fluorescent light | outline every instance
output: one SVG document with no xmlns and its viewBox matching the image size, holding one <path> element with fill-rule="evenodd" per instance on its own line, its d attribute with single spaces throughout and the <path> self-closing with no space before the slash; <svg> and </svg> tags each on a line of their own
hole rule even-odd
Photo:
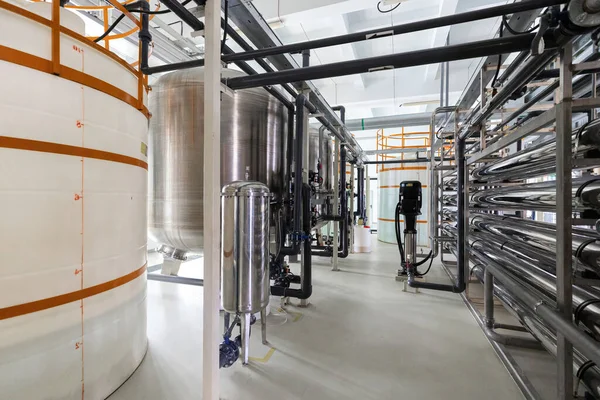
<svg viewBox="0 0 600 400">
<path fill-rule="evenodd" d="M 266 21 L 269 26 L 274 30 L 279 29 L 285 27 L 284 19 L 283 21 L 280 17 L 276 17 Z"/>
</svg>

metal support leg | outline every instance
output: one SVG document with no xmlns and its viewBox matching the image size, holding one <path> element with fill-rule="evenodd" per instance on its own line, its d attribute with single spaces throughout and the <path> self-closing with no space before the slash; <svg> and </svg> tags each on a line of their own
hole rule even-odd
<svg viewBox="0 0 600 400">
<path fill-rule="evenodd" d="M 249 361 L 249 344 L 250 340 L 251 318 L 252 313 L 244 313 L 241 319 L 241 328 L 242 332 L 241 333 L 242 361 L 243 365 L 247 365 Z"/>
<path fill-rule="evenodd" d="M 219 400 L 219 344 L 221 337 L 219 326 L 220 322 L 220 214 L 220 142 L 220 124 L 221 56 L 221 0 L 208 0 L 205 6 L 205 57 L 204 80 L 204 190 L 203 198 L 204 204 L 204 228 L 212 233 L 204 238 L 204 279 L 203 302 L 203 323 L 202 400 Z"/>
<path fill-rule="evenodd" d="M 572 193 L 571 189 L 572 183 L 572 143 L 571 139 L 572 131 L 572 74 L 571 70 L 572 58 L 572 44 L 567 44 L 560 52 L 560 86 L 557 93 L 556 120 L 556 210 L 557 253 L 556 258 L 557 292 L 557 303 L 559 311 L 567 321 L 572 321 Z M 557 357 L 558 377 L 557 398 L 561 400 L 573 400 L 573 346 L 562 333 L 557 334 Z"/>
<path fill-rule="evenodd" d="M 523 337 L 505 335 L 497 333 L 494 329 L 496 325 L 494 321 L 494 297 L 493 293 L 494 287 L 494 276 L 486 270 L 484 274 L 484 331 L 487 337 L 491 340 L 505 345 L 512 346 L 535 349 L 544 349 L 537 340 Z"/>
<path fill-rule="evenodd" d="M 349 226 L 350 247 L 349 250 L 350 253 L 354 253 L 354 230 L 355 218 L 354 214 L 355 206 L 355 170 L 354 165 L 351 165 L 350 182 L 350 207 L 351 223 Z"/>
<path fill-rule="evenodd" d="M 267 337 L 267 317 L 266 308 L 261 309 L 261 332 L 262 342 L 263 346 L 268 344 Z"/>
<path fill-rule="evenodd" d="M 340 141 L 336 136 L 334 147 L 334 180 L 333 185 L 335 194 L 333 203 L 334 213 L 339 215 L 339 202 L 340 200 L 338 192 L 343 195 L 344 191 L 339 189 L 339 169 L 342 168 L 339 164 L 340 150 Z M 334 226 L 333 239 L 333 246 L 331 262 L 332 264 L 332 271 L 338 271 L 338 252 L 339 230 L 340 223 L 334 221 L 333 226 Z"/>
</svg>

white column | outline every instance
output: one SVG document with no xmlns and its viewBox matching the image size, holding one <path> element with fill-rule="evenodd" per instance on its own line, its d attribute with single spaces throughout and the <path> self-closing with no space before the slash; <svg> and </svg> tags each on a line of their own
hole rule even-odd
<svg viewBox="0 0 600 400">
<path fill-rule="evenodd" d="M 366 212 L 365 212 L 367 223 L 365 224 L 371 226 L 371 197 L 370 182 L 369 169 L 369 165 L 364 166 L 365 170 L 364 177 L 366 182 L 365 183 L 365 195 L 366 195 L 365 204 Z"/>
<path fill-rule="evenodd" d="M 220 89 L 221 69 L 220 48 L 221 0 L 207 0 L 205 11 L 205 30 L 204 113 L 204 229 L 204 269 L 203 310 L 203 381 L 202 400 L 219 400 L 219 353 L 220 325 L 219 321 L 220 263 L 220 108 Z"/>
</svg>

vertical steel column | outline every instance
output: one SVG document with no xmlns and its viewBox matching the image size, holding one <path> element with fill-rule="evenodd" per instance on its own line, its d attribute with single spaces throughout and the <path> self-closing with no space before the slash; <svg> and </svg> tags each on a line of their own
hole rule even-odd
<svg viewBox="0 0 600 400">
<path fill-rule="evenodd" d="M 556 247 L 557 303 L 559 311 L 570 324 L 572 317 L 572 193 L 571 189 L 572 183 L 572 107 L 572 44 L 568 43 L 560 51 L 560 85 L 557 92 L 556 119 L 556 227 L 557 236 Z M 563 334 L 558 333 L 557 364 L 558 369 L 557 390 L 557 398 L 561 400 L 573 400 L 573 350 L 572 345 Z"/>
<path fill-rule="evenodd" d="M 469 217 L 470 213 L 469 209 L 470 197 L 470 179 L 469 166 L 465 161 L 464 171 L 462 177 L 464 184 L 462 191 L 464 209 L 462 219 L 464 243 L 463 259 L 464 273 L 466 284 L 466 290 L 468 290 L 470 269 L 470 261 L 468 244 L 469 242 Z M 459 110 L 456 108 L 454 119 L 455 128 L 454 126 L 455 137 L 454 144 L 456 153 L 455 157 L 466 158 L 465 150 L 466 144 L 457 142 L 462 140 L 458 138 L 459 126 Z M 460 193 L 461 189 L 459 186 L 460 179 L 457 182 L 457 189 Z M 461 173 L 459 168 L 457 168 L 457 177 Z M 458 266 L 460 267 L 461 263 L 459 261 Z M 457 226 L 460 227 L 460 221 Z M 460 201 L 458 205 L 460 208 Z"/>
<path fill-rule="evenodd" d="M 486 70 L 484 66 L 480 72 L 480 109 L 484 109 L 487 100 L 486 93 L 486 85 L 485 74 Z M 486 146 L 486 127 L 485 123 L 482 123 L 480 131 L 480 150 L 484 150 Z"/>
<path fill-rule="evenodd" d="M 594 73 L 591 75 L 592 91 L 592 97 L 595 98 L 597 97 L 597 75 L 598 74 Z M 598 109 L 594 108 L 591 111 L 592 115 L 591 113 L 592 120 L 598 118 Z M 594 41 L 592 49 L 593 54 L 599 53 L 598 52 L 598 45 L 596 41 Z"/>
<path fill-rule="evenodd" d="M 349 252 L 354 254 L 354 234 L 355 216 L 354 212 L 355 206 L 355 168 L 353 164 L 350 164 L 350 206 L 349 208 L 350 212 L 351 222 L 348 228 L 350 237 L 350 242 L 349 246 L 350 246 Z"/>
<path fill-rule="evenodd" d="M 340 141 L 336 135 L 334 143 L 334 178 L 333 182 L 334 198 L 334 202 L 333 206 L 334 210 L 334 214 L 340 214 L 339 205 L 340 197 L 343 192 L 340 187 L 339 176 L 339 172 L 341 167 L 339 162 L 340 152 Z M 331 262 L 333 271 L 338 271 L 338 251 L 339 229 L 340 224 L 337 221 L 332 223 L 334 228 L 333 237 L 333 245 Z"/>
<path fill-rule="evenodd" d="M 221 0 L 208 0 L 205 7 L 205 54 L 204 87 L 204 190 L 203 198 L 204 206 L 204 222 L 205 232 L 212 232 L 204 236 L 204 278 L 203 301 L 203 371 L 202 396 L 203 400 L 219 400 L 219 344 L 220 334 L 219 330 L 220 290 L 220 144 L 220 117 L 221 59 L 220 50 Z"/>
</svg>

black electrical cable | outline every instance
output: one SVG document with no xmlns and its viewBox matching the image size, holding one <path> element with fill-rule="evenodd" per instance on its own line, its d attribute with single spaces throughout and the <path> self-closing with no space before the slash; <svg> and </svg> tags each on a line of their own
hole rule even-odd
<svg viewBox="0 0 600 400">
<path fill-rule="evenodd" d="M 527 30 L 522 32 L 514 30 L 509 24 L 506 15 L 502 15 L 502 25 L 513 35 L 519 35 L 524 34 L 531 33 L 537 29 L 538 27 L 539 29 L 539 24 L 538 24 Z"/>
<path fill-rule="evenodd" d="M 381 9 L 381 3 L 383 2 L 379 1 L 377 5 L 377 10 L 381 13 L 389 13 L 397 9 L 401 4 L 401 3 L 398 4 L 390 9 L 386 10 Z"/>
<path fill-rule="evenodd" d="M 428 267 L 426 271 L 423 273 L 419 273 L 420 276 L 425 276 L 430 270 L 432 266 L 433 260 L 432 254 L 431 250 L 427 258 L 422 262 L 421 263 L 423 263 L 428 260 L 426 259 L 429 258 L 430 262 Z M 422 264 L 418 264 L 420 265 Z"/>
<path fill-rule="evenodd" d="M 225 26 L 223 30 L 223 35 L 221 45 L 221 53 L 223 53 L 225 49 L 226 41 L 227 37 L 228 19 L 228 0 L 225 0 L 224 5 L 225 6 L 224 13 L 224 18 Z"/>
<path fill-rule="evenodd" d="M 402 243 L 402 241 L 400 229 L 400 213 L 401 203 L 397 203 L 397 204 L 395 212 L 395 228 L 396 236 L 398 247 L 400 253 L 402 266 L 404 266 L 405 262 L 405 255 Z"/>
<path fill-rule="evenodd" d="M 94 40 L 94 42 L 98 43 L 102 40 L 112 32 L 120 22 L 121 21 L 122 21 L 125 16 L 125 14 L 121 14 L 109 27 L 103 34 Z"/>
</svg>

